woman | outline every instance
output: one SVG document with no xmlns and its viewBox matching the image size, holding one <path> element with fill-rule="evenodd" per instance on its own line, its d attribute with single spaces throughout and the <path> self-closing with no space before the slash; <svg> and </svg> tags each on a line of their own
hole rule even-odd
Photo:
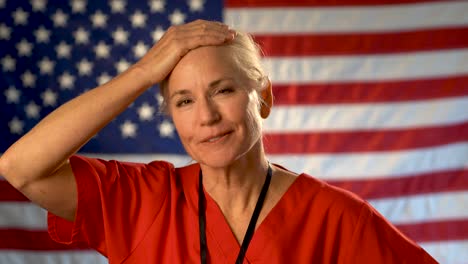
<svg viewBox="0 0 468 264">
<path fill-rule="evenodd" d="M 196 21 L 185 25 L 170 28 L 163 38 L 137 63 L 116 78 L 68 102 L 49 115 L 27 134 L 7 150 L 0 160 L 0 174 L 29 198 L 49 211 L 49 233 L 54 240 L 68 244 L 83 244 L 95 249 L 108 257 L 110 263 L 366 263 L 436 263 L 427 253 L 400 233 L 366 203 L 349 193 L 333 187 L 304 174 L 297 175 L 278 165 L 268 163 L 261 140 L 261 118 L 268 118 L 272 104 L 271 84 L 261 68 L 258 49 L 246 34 L 237 34 L 225 25 L 216 22 Z M 103 127 L 120 113 L 142 93 L 156 83 L 161 83 L 166 112 L 171 116 L 186 151 L 197 163 L 181 168 L 175 168 L 167 162 L 159 161 L 143 164 L 99 160 L 73 155 L 76 151 Z"/>
</svg>

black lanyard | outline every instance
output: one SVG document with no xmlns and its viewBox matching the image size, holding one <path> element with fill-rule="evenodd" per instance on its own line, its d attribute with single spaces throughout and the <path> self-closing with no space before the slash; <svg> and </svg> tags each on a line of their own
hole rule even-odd
<svg viewBox="0 0 468 264">
<path fill-rule="evenodd" d="M 270 165 L 268 165 L 268 169 L 265 181 L 258 199 L 252 216 L 250 220 L 249 225 L 243 240 L 236 262 L 236 264 L 242 264 L 248 247 L 254 233 L 256 224 L 266 196 L 270 183 L 272 175 L 272 170 Z M 206 228 L 205 203 L 204 205 L 205 196 L 203 189 L 203 176 L 200 168 L 199 175 L 199 195 L 198 199 L 199 211 L 200 247 L 200 259 L 202 264 L 206 264 L 207 253 Z"/>
</svg>

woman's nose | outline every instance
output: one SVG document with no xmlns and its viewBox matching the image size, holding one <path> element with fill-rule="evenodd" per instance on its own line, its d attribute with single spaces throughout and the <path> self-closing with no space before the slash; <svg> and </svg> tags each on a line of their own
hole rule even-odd
<svg viewBox="0 0 468 264">
<path fill-rule="evenodd" d="M 220 120 L 221 120 L 221 116 L 219 110 L 217 106 L 213 101 L 209 99 L 204 99 L 206 100 L 201 100 L 201 101 L 198 106 L 198 114 L 201 125 L 212 125 L 216 123 Z"/>
</svg>

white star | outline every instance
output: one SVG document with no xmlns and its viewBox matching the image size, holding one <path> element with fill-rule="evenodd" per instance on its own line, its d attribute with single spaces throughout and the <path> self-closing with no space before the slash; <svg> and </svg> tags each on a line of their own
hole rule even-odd
<svg viewBox="0 0 468 264">
<path fill-rule="evenodd" d="M 169 15 L 169 20 L 170 20 L 172 25 L 178 25 L 183 24 L 186 18 L 186 16 L 177 9 L 175 9 L 173 13 Z"/>
<path fill-rule="evenodd" d="M 107 19 L 108 17 L 103 13 L 99 10 L 92 15 L 91 14 L 91 18 L 90 18 L 94 27 L 99 28 L 103 28 L 105 27 L 107 23 Z"/>
<path fill-rule="evenodd" d="M 157 101 L 159 106 L 160 106 L 164 103 L 164 99 L 160 92 L 157 92 L 155 95 L 155 97 Z"/>
<path fill-rule="evenodd" d="M 10 133 L 15 134 L 21 134 L 23 133 L 24 123 L 23 121 L 19 119 L 15 116 L 8 124 L 10 129 Z"/>
<path fill-rule="evenodd" d="M 57 97 L 58 97 L 57 93 L 54 92 L 50 89 L 46 89 L 41 95 L 41 97 L 43 101 L 43 106 L 55 106 L 57 103 Z"/>
<path fill-rule="evenodd" d="M 122 137 L 125 138 L 135 137 L 136 135 L 137 125 L 128 120 L 127 120 L 120 126 Z"/>
<path fill-rule="evenodd" d="M 15 103 L 15 104 L 19 103 L 19 99 L 21 94 L 21 91 L 12 86 L 11 86 L 6 90 L 4 92 L 5 98 L 6 96 L 7 103 Z"/>
<path fill-rule="evenodd" d="M 163 36 L 165 32 L 163 28 L 160 26 L 158 26 L 152 33 L 152 37 L 154 42 L 155 42 L 159 41 L 162 36 Z"/>
<path fill-rule="evenodd" d="M 72 90 L 74 85 L 75 77 L 67 72 L 65 72 L 60 76 L 59 77 L 59 81 L 61 89 L 66 90 Z"/>
<path fill-rule="evenodd" d="M 71 4 L 72 8 L 72 12 L 75 13 L 84 13 L 86 9 L 86 2 L 83 0 L 73 0 Z"/>
<path fill-rule="evenodd" d="M 0 40 L 9 40 L 10 38 L 11 33 L 11 29 L 3 23 L 1 24 L 0 25 Z"/>
<path fill-rule="evenodd" d="M 58 9 L 51 17 L 53 21 L 55 27 L 65 27 L 67 23 L 68 17 L 68 15 L 64 13 L 61 9 Z"/>
<path fill-rule="evenodd" d="M 75 42 L 78 44 L 87 44 L 89 41 L 89 32 L 84 29 L 81 27 L 80 27 L 73 33 L 75 40 Z"/>
<path fill-rule="evenodd" d="M 106 44 L 102 41 L 101 41 L 95 46 L 94 50 L 97 58 L 105 58 L 109 57 L 110 51 L 110 46 Z"/>
<path fill-rule="evenodd" d="M 14 24 L 17 25 L 26 25 L 28 21 L 28 16 L 30 15 L 21 8 L 17 8 L 12 14 L 13 20 L 14 18 Z"/>
<path fill-rule="evenodd" d="M 33 74 L 28 70 L 22 74 L 20 78 L 21 78 L 22 82 L 24 87 L 34 87 L 35 85 L 36 80 L 36 76 Z"/>
<path fill-rule="evenodd" d="M 76 65 L 78 69 L 79 75 L 90 75 L 93 67 L 93 63 L 89 61 L 85 58 L 78 63 Z"/>
<path fill-rule="evenodd" d="M 150 2 L 150 6 L 151 12 L 163 12 L 164 10 L 164 8 L 165 2 L 161 0 L 153 0 Z"/>
<path fill-rule="evenodd" d="M 47 57 L 44 57 L 43 59 L 38 62 L 38 66 L 41 74 L 52 74 L 53 70 L 54 70 L 55 62 L 51 60 Z"/>
<path fill-rule="evenodd" d="M 6 56 L 1 59 L 1 61 L 2 67 L 4 72 L 14 71 L 16 67 L 16 60 L 9 55 Z"/>
<path fill-rule="evenodd" d="M 27 41 L 27 40 L 23 38 L 20 42 L 16 44 L 16 47 L 18 51 L 18 55 L 21 56 L 30 56 L 32 52 L 32 48 L 33 48 L 32 44 Z"/>
<path fill-rule="evenodd" d="M 5 6 L 5 0 L 0 0 L 0 8 L 4 8 Z"/>
<path fill-rule="evenodd" d="M 57 58 L 69 58 L 71 54 L 71 46 L 66 43 L 67 42 L 61 41 L 55 48 L 57 54 Z"/>
<path fill-rule="evenodd" d="M 154 107 L 150 106 L 148 103 L 144 103 L 143 105 L 138 108 L 138 113 L 140 120 L 145 121 L 149 121 L 153 119 L 155 111 Z"/>
<path fill-rule="evenodd" d="M 31 101 L 25 107 L 26 116 L 29 118 L 39 118 L 40 116 L 40 108 L 35 102 Z"/>
<path fill-rule="evenodd" d="M 33 11 L 41 11 L 41 12 L 45 11 L 47 3 L 47 1 L 43 0 L 31 0 L 30 3 L 32 7 Z"/>
<path fill-rule="evenodd" d="M 125 10 L 125 5 L 126 5 L 125 1 L 119 0 L 112 0 L 110 4 L 111 8 L 111 12 L 114 13 L 123 13 Z"/>
<path fill-rule="evenodd" d="M 45 28 L 45 27 L 41 25 L 41 27 L 34 32 L 34 34 L 36 38 L 36 42 L 41 43 L 48 43 L 49 41 L 51 32 Z"/>
<path fill-rule="evenodd" d="M 133 15 L 132 14 L 130 19 L 133 27 L 137 28 L 140 27 L 144 27 L 146 23 L 146 15 L 141 12 L 142 11 L 136 10 Z"/>
<path fill-rule="evenodd" d="M 167 120 L 163 120 L 159 125 L 159 131 L 161 136 L 164 137 L 172 137 L 174 132 L 174 128 L 173 124 L 169 121 Z"/>
<path fill-rule="evenodd" d="M 144 42 L 140 41 L 133 47 L 133 50 L 135 57 L 140 58 L 144 56 L 148 50 L 148 46 L 145 45 Z"/>
<path fill-rule="evenodd" d="M 204 1 L 205 0 L 190 0 L 189 3 L 189 7 L 192 12 L 196 12 L 203 11 Z"/>
<path fill-rule="evenodd" d="M 130 63 L 124 59 L 120 59 L 115 65 L 115 67 L 118 73 L 120 73 L 124 71 L 130 67 Z"/>
<path fill-rule="evenodd" d="M 118 27 L 112 34 L 114 41 L 117 44 L 127 44 L 128 40 L 128 34 L 130 34 L 121 27 Z"/>
<path fill-rule="evenodd" d="M 111 80 L 112 77 L 105 72 L 101 74 L 97 79 L 97 83 L 100 85 L 104 84 L 105 83 L 106 83 Z"/>
</svg>

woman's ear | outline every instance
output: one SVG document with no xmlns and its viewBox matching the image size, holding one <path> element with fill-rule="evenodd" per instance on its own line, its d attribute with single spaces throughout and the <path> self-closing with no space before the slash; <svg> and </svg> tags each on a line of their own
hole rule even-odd
<svg viewBox="0 0 468 264">
<path fill-rule="evenodd" d="M 262 118 L 265 119 L 268 117 L 271 111 L 271 107 L 273 106 L 273 101 L 272 86 L 271 82 L 268 77 L 266 77 L 266 81 L 262 91 L 261 91 L 260 95 L 262 99 L 261 104 L 260 113 Z"/>
</svg>

